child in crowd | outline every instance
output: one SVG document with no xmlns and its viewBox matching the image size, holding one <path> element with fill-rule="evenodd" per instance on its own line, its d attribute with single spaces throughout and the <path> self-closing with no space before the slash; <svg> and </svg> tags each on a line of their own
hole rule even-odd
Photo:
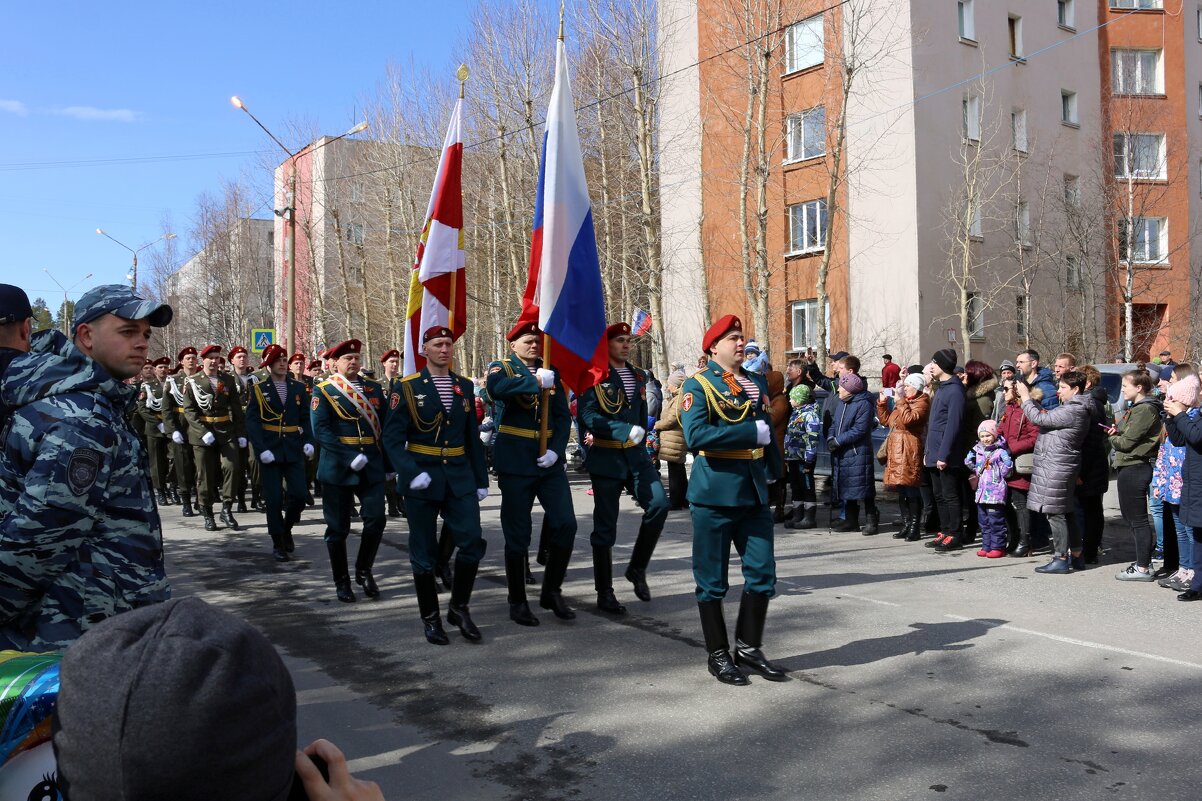
<svg viewBox="0 0 1202 801">
<path fill-rule="evenodd" d="M 794 512 L 791 519 L 785 526 L 792 530 L 816 528 L 816 497 L 814 476 L 817 444 L 821 435 L 821 419 L 812 388 L 800 383 L 789 391 L 791 411 L 785 434 L 784 451 L 788 478 L 792 492 Z"/>
<path fill-rule="evenodd" d="M 990 418 L 978 425 L 978 442 L 965 458 L 965 465 L 973 471 L 977 480 L 975 496 L 982 539 L 982 546 L 976 556 L 991 558 L 1000 558 L 1006 556 L 1007 538 L 1007 526 L 1005 514 L 1005 506 L 1007 499 L 1007 478 L 1014 464 L 1005 446 L 1005 440 L 998 437 L 998 424 Z"/>
</svg>

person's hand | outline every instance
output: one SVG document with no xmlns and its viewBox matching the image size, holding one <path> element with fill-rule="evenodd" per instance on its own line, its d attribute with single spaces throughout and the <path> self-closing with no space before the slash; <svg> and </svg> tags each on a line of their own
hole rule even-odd
<svg viewBox="0 0 1202 801">
<path fill-rule="evenodd" d="M 215 444 L 216 440 L 215 435 L 210 431 L 205 433 L 202 437 L 202 442 L 207 446 L 211 446 Z"/>
<path fill-rule="evenodd" d="M 378 785 L 372 782 L 355 779 L 348 771 L 345 755 L 328 740 L 318 739 L 296 754 L 295 770 L 303 785 L 306 794 L 310 801 L 384 801 L 384 797 Z M 329 778 L 328 784 L 310 757 L 317 756 L 325 762 Z"/>
<path fill-rule="evenodd" d="M 482 502 L 489 494 L 489 488 L 478 488 L 476 494 L 478 502 Z"/>
<path fill-rule="evenodd" d="M 492 432 L 488 431 L 481 430 L 479 433 L 479 438 L 483 444 L 487 445 L 491 437 Z"/>
<path fill-rule="evenodd" d="M 1117 426 L 1112 423 L 1109 427 L 1105 428 L 1105 431 L 1108 436 L 1115 436 L 1117 433 Z"/>
<path fill-rule="evenodd" d="M 1022 402 L 1026 402 L 1030 397 L 1030 390 L 1026 383 L 1016 381 L 1014 384 L 1014 389 L 1021 403 Z"/>
<path fill-rule="evenodd" d="M 838 440 L 834 437 L 829 437 L 827 440 L 827 445 L 828 451 L 833 453 L 839 446 Z"/>
<path fill-rule="evenodd" d="M 584 438 L 584 445 L 591 447 L 594 442 L 594 438 L 592 432 L 587 432 Z"/>
<path fill-rule="evenodd" d="M 272 464 L 275 460 L 274 454 L 269 450 L 265 450 L 258 455 L 262 464 L 267 465 Z"/>
<path fill-rule="evenodd" d="M 157 429 L 159 433 L 165 433 L 165 428 L 164 424 L 160 422 L 156 425 L 156 429 Z"/>
<path fill-rule="evenodd" d="M 554 465 L 558 459 L 558 454 L 552 450 L 548 450 L 546 453 L 536 459 L 536 464 L 541 468 L 548 468 Z"/>
<path fill-rule="evenodd" d="M 387 482 L 395 482 L 397 476 L 397 472 L 388 472 L 385 477 Z"/>
<path fill-rule="evenodd" d="M 357 472 L 363 469 L 368 463 L 368 458 L 366 454 L 360 453 L 354 458 L 350 464 L 352 470 Z"/>
<path fill-rule="evenodd" d="M 544 368 L 538 368 L 535 374 L 541 389 L 553 389 L 555 382 L 555 373 L 551 370 Z"/>
<path fill-rule="evenodd" d="M 887 405 L 889 396 L 882 390 L 879 394 L 878 399 L 878 405 Z"/>
<path fill-rule="evenodd" d="M 305 443 L 303 446 L 303 452 L 306 457 L 311 458 L 314 454 L 315 450 L 313 445 L 309 443 Z"/>
<path fill-rule="evenodd" d="M 632 426 L 628 438 L 630 442 L 636 445 L 642 441 L 646 434 L 646 429 L 639 426 Z"/>
<path fill-rule="evenodd" d="M 947 468 L 947 462 L 943 461 L 937 461 L 936 466 L 941 472 Z"/>
<path fill-rule="evenodd" d="M 177 431 L 173 431 L 171 437 L 173 442 L 179 445 L 185 444 L 184 437 L 180 431 L 176 430 Z"/>
<path fill-rule="evenodd" d="M 248 440 L 244 437 L 239 437 L 237 441 L 238 441 L 238 448 L 246 448 L 248 444 Z"/>
<path fill-rule="evenodd" d="M 428 472 L 423 471 L 414 477 L 409 484 L 409 488 L 413 490 L 425 490 L 431 485 L 432 479 Z"/>
<path fill-rule="evenodd" d="M 1164 400 L 1164 409 L 1169 415 L 1174 416 L 1185 411 L 1187 407 L 1183 404 L 1174 400 Z"/>
<path fill-rule="evenodd" d="M 756 431 L 756 445 L 761 446 L 768 445 L 771 441 L 771 429 L 768 423 L 761 420 L 755 421 Z"/>
</svg>

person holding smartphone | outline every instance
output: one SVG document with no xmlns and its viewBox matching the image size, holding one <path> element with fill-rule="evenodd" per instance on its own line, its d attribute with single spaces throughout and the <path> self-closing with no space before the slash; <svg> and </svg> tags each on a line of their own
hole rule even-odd
<svg viewBox="0 0 1202 801">
<path fill-rule="evenodd" d="M 1113 425 L 1106 428 L 1110 443 L 1115 452 L 1113 463 L 1117 473 L 1116 481 L 1122 515 L 1130 527 L 1136 548 L 1136 561 L 1115 575 L 1120 581 L 1154 581 L 1151 565 L 1155 536 L 1149 519 L 1147 498 L 1163 427 L 1161 419 L 1161 401 L 1152 396 L 1153 380 L 1146 370 L 1133 370 L 1123 375 L 1121 392 L 1128 405 Z"/>
</svg>

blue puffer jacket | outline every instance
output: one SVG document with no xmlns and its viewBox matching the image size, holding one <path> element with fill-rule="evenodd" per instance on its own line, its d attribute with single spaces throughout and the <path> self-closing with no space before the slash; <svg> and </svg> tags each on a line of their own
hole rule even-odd
<svg viewBox="0 0 1202 801">
<path fill-rule="evenodd" d="M 870 434 L 877 424 L 872 393 L 865 391 L 854 395 L 846 401 L 840 400 L 835 407 L 829 436 L 835 440 L 831 453 L 834 486 L 838 499 L 844 501 L 875 498 L 874 453 Z"/>
</svg>

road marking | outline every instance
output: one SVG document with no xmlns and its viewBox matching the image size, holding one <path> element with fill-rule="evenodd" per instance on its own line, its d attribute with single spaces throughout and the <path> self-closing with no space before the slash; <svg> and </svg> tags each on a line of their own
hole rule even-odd
<svg viewBox="0 0 1202 801">
<path fill-rule="evenodd" d="M 349 772 L 354 773 L 364 772 L 397 764 L 405 757 L 433 745 L 433 743 L 427 743 L 402 748 L 370 756 L 358 758 L 347 762 L 347 768 Z"/>
<path fill-rule="evenodd" d="M 845 597 L 885 606 L 894 607 L 900 607 L 900 604 L 848 593 L 844 592 L 839 592 L 837 597 Z"/>
<path fill-rule="evenodd" d="M 1198 670 L 1202 670 L 1202 665 L 1188 661 L 1180 660 L 1149 653 L 1043 632 L 1031 630 L 1007 624 L 996 625 L 990 624 L 993 629 L 1007 630 L 1036 636 L 1068 644 L 1126 655 Z M 950 614 L 944 614 L 947 618 L 959 621 L 988 623 L 980 619 Z"/>
<path fill-rule="evenodd" d="M 479 741 L 462 746 L 451 751 L 450 754 L 454 756 L 466 756 L 490 752 L 496 748 L 499 743 L 488 741 Z"/>
</svg>

